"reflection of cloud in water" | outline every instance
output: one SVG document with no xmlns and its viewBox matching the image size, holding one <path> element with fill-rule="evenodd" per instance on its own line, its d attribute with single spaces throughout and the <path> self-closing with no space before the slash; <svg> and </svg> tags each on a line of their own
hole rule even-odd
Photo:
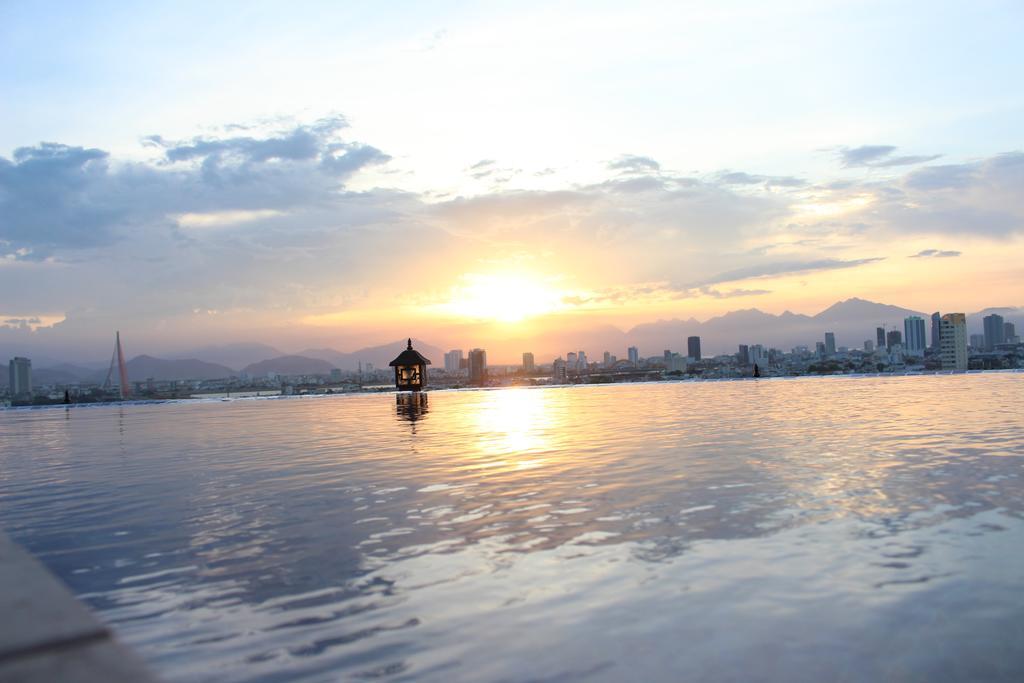
<svg viewBox="0 0 1024 683">
<path fill-rule="evenodd" d="M 0 513 L 11 529 L 173 679 L 267 677 L 370 672 L 426 680 L 550 677 L 588 671 L 595 680 L 701 678 L 718 654 L 721 677 L 824 679 L 845 671 L 857 678 L 884 678 L 890 667 L 906 665 L 916 675 L 976 674 L 982 660 L 1014 667 L 1000 624 L 1022 618 L 1018 516 L 1024 509 L 1019 453 L 1024 452 L 1024 409 L 1016 375 L 798 380 L 429 393 L 429 409 L 383 395 L 200 405 L 128 406 L 122 410 L 34 411 L 0 416 L 0 478 L 9 494 L 0 500 Z"/>
</svg>

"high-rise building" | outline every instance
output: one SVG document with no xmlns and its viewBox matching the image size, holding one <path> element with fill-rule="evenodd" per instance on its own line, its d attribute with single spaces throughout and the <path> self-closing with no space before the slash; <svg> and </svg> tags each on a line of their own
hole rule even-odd
<svg viewBox="0 0 1024 683">
<path fill-rule="evenodd" d="M 567 369 L 570 370 L 575 371 L 577 367 L 577 356 L 576 352 L 568 352 L 566 358 Z"/>
<path fill-rule="evenodd" d="M 663 358 L 666 364 L 667 365 L 670 361 L 672 357 L 672 352 L 667 349 L 663 351 Z"/>
<path fill-rule="evenodd" d="M 1010 322 L 1004 322 L 1004 343 L 1019 343 L 1017 337 L 1014 323 Z"/>
<path fill-rule="evenodd" d="M 552 381 L 559 383 L 564 383 L 567 379 L 567 372 L 566 361 L 560 358 L 558 358 L 553 361 L 552 368 Z"/>
<path fill-rule="evenodd" d="M 833 355 L 836 353 L 836 349 L 835 336 L 833 332 L 826 332 L 824 344 L 825 344 L 825 353 L 828 355 Z"/>
<path fill-rule="evenodd" d="M 629 346 L 627 352 L 628 358 L 628 362 L 634 366 L 639 366 L 639 357 L 638 348 L 634 346 Z"/>
<path fill-rule="evenodd" d="M 589 365 L 587 357 L 585 351 L 581 350 L 577 353 L 576 367 L 579 371 L 583 372 L 589 369 Z"/>
<path fill-rule="evenodd" d="M 825 357 L 826 353 L 826 348 L 824 342 L 819 341 L 815 343 L 815 352 L 818 357 L 821 358 Z"/>
<path fill-rule="evenodd" d="M 749 364 L 749 349 L 748 345 L 742 344 L 738 346 L 737 360 L 740 365 L 745 365 Z"/>
<path fill-rule="evenodd" d="M 749 355 L 749 362 L 752 364 L 756 364 L 760 366 L 765 366 L 767 362 L 767 354 L 762 344 L 756 344 L 750 346 L 748 351 Z"/>
<path fill-rule="evenodd" d="M 968 370 L 967 331 L 966 316 L 962 313 L 951 313 L 941 316 L 940 341 L 940 356 L 943 369 L 956 370 Z"/>
<path fill-rule="evenodd" d="M 524 352 L 522 355 L 522 365 L 524 373 L 531 373 L 535 371 L 535 365 L 534 354 L 531 352 Z"/>
<path fill-rule="evenodd" d="M 863 346 L 865 353 L 873 353 L 874 349 L 874 343 L 870 340 L 865 340 Z"/>
<path fill-rule="evenodd" d="M 605 368 L 610 368 L 612 364 L 612 357 L 609 351 L 604 351 L 603 354 L 602 366 Z"/>
<path fill-rule="evenodd" d="M 934 312 L 931 316 L 931 341 L 930 348 L 937 353 L 940 349 L 941 323 L 941 316 L 939 312 Z"/>
<path fill-rule="evenodd" d="M 444 365 L 446 373 L 457 374 L 461 367 L 463 367 L 463 353 L 461 349 L 455 349 L 446 353 L 444 357 Z"/>
<path fill-rule="evenodd" d="M 469 351 L 468 358 L 469 380 L 471 384 L 481 385 L 486 381 L 487 373 L 487 366 L 486 353 L 485 349 L 475 348 Z"/>
<path fill-rule="evenodd" d="M 688 356 L 696 361 L 701 361 L 701 341 L 699 336 L 689 336 L 687 342 Z"/>
<path fill-rule="evenodd" d="M 904 344 L 904 348 L 909 355 L 916 356 L 923 356 L 926 345 L 925 338 L 925 320 L 919 316 L 907 316 L 904 321 L 904 329 L 905 335 Z"/>
<path fill-rule="evenodd" d="M 985 346 L 985 336 L 982 334 L 971 334 L 969 337 L 969 344 L 972 349 L 979 351 L 984 350 Z"/>
<path fill-rule="evenodd" d="M 11 399 L 19 401 L 29 399 L 32 397 L 31 360 L 24 357 L 14 357 L 9 362 L 9 388 Z"/>
<path fill-rule="evenodd" d="M 1005 322 L 1002 316 L 994 314 L 983 317 L 984 334 L 985 338 L 985 351 L 993 351 L 997 345 L 1003 343 L 1005 331 L 1004 326 Z"/>
<path fill-rule="evenodd" d="M 898 330 L 891 330 L 886 333 L 885 344 L 890 351 L 897 345 L 902 345 L 902 333 Z"/>
<path fill-rule="evenodd" d="M 886 348 L 886 335 L 884 327 L 876 327 L 876 345 L 878 349 Z"/>
</svg>

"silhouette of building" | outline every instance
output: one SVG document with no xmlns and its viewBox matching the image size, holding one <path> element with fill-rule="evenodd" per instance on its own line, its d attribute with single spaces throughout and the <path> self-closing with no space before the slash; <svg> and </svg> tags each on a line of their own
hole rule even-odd
<svg viewBox="0 0 1024 683">
<path fill-rule="evenodd" d="M 761 344 L 750 345 L 748 353 L 749 355 L 749 363 L 761 366 L 767 365 L 767 355 L 764 348 Z"/>
<path fill-rule="evenodd" d="M 954 370 L 966 370 L 968 366 L 967 331 L 966 316 L 962 313 L 952 313 L 941 316 L 940 341 L 940 356 L 943 369 Z"/>
<path fill-rule="evenodd" d="M 1019 339 L 1017 337 L 1014 323 L 1010 322 L 1004 322 L 1004 343 L 1019 343 Z"/>
<path fill-rule="evenodd" d="M 533 353 L 529 352 L 524 352 L 522 355 L 522 365 L 524 373 L 531 373 L 535 371 L 535 362 Z"/>
<path fill-rule="evenodd" d="M 468 358 L 469 380 L 471 384 L 480 385 L 485 383 L 487 376 L 487 370 L 486 351 L 479 348 L 474 348 L 468 352 Z"/>
<path fill-rule="evenodd" d="M 815 353 L 817 357 L 822 358 L 826 357 L 826 350 L 825 343 L 821 341 L 815 342 Z"/>
<path fill-rule="evenodd" d="M 563 383 L 567 381 L 567 372 L 566 361 L 560 358 L 553 360 L 552 369 L 552 381 L 558 383 Z"/>
<path fill-rule="evenodd" d="M 451 374 L 456 374 L 464 367 L 463 360 L 463 353 L 461 349 L 454 349 L 446 353 L 444 357 L 445 372 Z"/>
<path fill-rule="evenodd" d="M 886 348 L 886 335 L 884 327 L 876 327 L 876 348 L 881 349 Z"/>
<path fill-rule="evenodd" d="M 638 348 L 634 346 L 630 346 L 627 351 L 628 362 L 634 366 L 639 366 L 639 355 Z"/>
<path fill-rule="evenodd" d="M 611 367 L 613 363 L 612 356 L 609 351 L 604 351 L 603 354 L 602 366 L 605 368 Z"/>
<path fill-rule="evenodd" d="M 568 352 L 566 358 L 567 370 L 575 371 L 577 367 L 577 356 L 576 352 Z"/>
<path fill-rule="evenodd" d="M 431 364 L 430 360 L 426 358 L 412 347 L 411 338 L 407 341 L 407 349 L 402 351 L 389 365 L 394 368 L 396 388 L 400 391 L 419 391 L 425 388 L 427 380 L 427 365 Z"/>
<path fill-rule="evenodd" d="M 925 320 L 919 316 L 907 316 L 904 321 L 904 329 L 905 335 L 904 344 L 904 348 L 909 355 L 916 356 L 923 356 L 926 345 L 925 336 Z"/>
<path fill-rule="evenodd" d="M 939 312 L 934 312 L 931 316 L 931 343 L 930 348 L 937 353 L 940 349 L 941 323 L 941 316 Z"/>
<path fill-rule="evenodd" d="M 581 350 L 576 354 L 576 370 L 579 372 L 587 372 L 589 369 L 588 360 L 585 351 Z"/>
<path fill-rule="evenodd" d="M 696 361 L 701 361 L 701 341 L 699 336 L 689 336 L 687 342 L 688 356 Z"/>
<path fill-rule="evenodd" d="M 749 349 L 748 345 L 742 344 L 738 345 L 737 360 L 740 365 L 745 365 L 749 364 Z"/>
<path fill-rule="evenodd" d="M 824 344 L 825 344 L 825 353 L 830 356 L 836 354 L 836 347 L 835 336 L 833 332 L 826 332 Z"/>
<path fill-rule="evenodd" d="M 31 359 L 23 357 L 15 357 L 9 360 L 9 391 L 12 401 L 19 401 L 30 400 L 32 396 L 32 380 Z"/>
<path fill-rule="evenodd" d="M 892 351 L 895 346 L 902 345 L 902 333 L 898 330 L 891 330 L 886 333 L 885 343 L 887 348 Z"/>
<path fill-rule="evenodd" d="M 991 314 L 983 318 L 983 324 L 985 340 L 985 351 L 993 351 L 997 345 L 1002 344 L 1004 340 L 1005 330 L 1004 326 L 1005 322 L 1003 317 L 997 314 Z"/>
</svg>

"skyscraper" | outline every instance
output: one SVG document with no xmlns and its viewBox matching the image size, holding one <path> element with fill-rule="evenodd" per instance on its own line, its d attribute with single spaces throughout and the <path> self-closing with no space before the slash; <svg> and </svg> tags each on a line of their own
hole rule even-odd
<svg viewBox="0 0 1024 683">
<path fill-rule="evenodd" d="M 457 374 L 462 365 L 463 353 L 461 349 L 455 349 L 446 353 L 444 357 L 444 365 L 446 373 Z"/>
<path fill-rule="evenodd" d="M 1005 322 L 1002 316 L 995 314 L 991 314 L 983 318 L 985 342 L 985 351 L 993 351 L 997 345 L 1003 343 L 1005 331 L 1004 326 Z"/>
<path fill-rule="evenodd" d="M 885 342 L 888 349 L 892 351 L 894 346 L 898 345 L 902 345 L 902 333 L 898 330 L 891 330 L 886 333 Z"/>
<path fill-rule="evenodd" d="M 744 365 L 749 364 L 749 349 L 748 345 L 742 344 L 738 346 L 737 360 L 739 364 Z"/>
<path fill-rule="evenodd" d="M 609 351 L 603 351 L 603 357 L 602 364 L 604 368 L 609 368 L 612 364 L 612 357 Z"/>
<path fill-rule="evenodd" d="M 918 356 L 923 356 L 926 344 L 925 341 L 925 320 L 919 316 L 910 316 L 904 319 L 905 344 L 904 348 L 909 355 Z"/>
<path fill-rule="evenodd" d="M 836 354 L 836 349 L 835 336 L 833 332 L 825 332 L 825 353 L 830 356 Z"/>
<path fill-rule="evenodd" d="M 639 366 L 639 357 L 638 348 L 634 346 L 629 346 L 627 352 L 628 358 L 628 362 L 635 366 Z"/>
<path fill-rule="evenodd" d="M 12 400 L 19 401 L 30 399 L 32 395 L 31 388 L 32 384 L 31 377 L 31 360 L 24 357 L 14 357 L 9 362 L 9 389 Z"/>
<path fill-rule="evenodd" d="M 687 342 L 688 356 L 692 358 L 696 361 L 701 361 L 701 341 L 699 336 L 689 336 Z"/>
<path fill-rule="evenodd" d="M 576 352 L 569 352 L 566 357 L 567 369 L 575 371 L 577 367 L 577 356 Z"/>
<path fill-rule="evenodd" d="M 481 385 L 485 382 L 487 375 L 487 368 L 486 353 L 485 349 L 475 348 L 469 351 L 468 358 L 469 380 L 471 384 Z"/>
<path fill-rule="evenodd" d="M 580 350 L 576 357 L 576 369 L 581 372 L 585 372 L 589 369 L 589 365 L 587 357 L 585 351 Z"/>
<path fill-rule="evenodd" d="M 939 312 L 934 312 L 931 316 L 931 343 L 930 348 L 937 353 L 940 349 L 941 323 L 941 316 Z"/>
<path fill-rule="evenodd" d="M 940 356 L 943 369 L 956 370 L 967 370 L 968 366 L 967 339 L 967 327 L 965 313 L 951 313 L 941 316 L 940 341 Z"/>
<path fill-rule="evenodd" d="M 522 361 L 523 371 L 527 373 L 531 373 L 535 371 L 535 364 L 534 357 L 533 353 L 529 352 L 524 352 L 522 355 Z"/>
<path fill-rule="evenodd" d="M 560 383 L 564 383 L 567 378 L 567 374 L 566 361 L 560 358 L 558 358 L 553 361 L 552 368 L 552 381 Z"/>
<path fill-rule="evenodd" d="M 1018 343 L 1015 327 L 1014 323 L 1008 322 L 1004 322 L 1004 343 Z"/>
<path fill-rule="evenodd" d="M 878 349 L 882 349 L 886 347 L 886 335 L 884 327 L 876 327 L 876 346 Z"/>
</svg>

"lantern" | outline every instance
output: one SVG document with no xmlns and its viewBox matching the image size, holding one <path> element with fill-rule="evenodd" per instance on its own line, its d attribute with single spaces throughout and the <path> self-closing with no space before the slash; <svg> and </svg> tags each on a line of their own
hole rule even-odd
<svg viewBox="0 0 1024 683">
<path fill-rule="evenodd" d="M 400 391 L 420 391 L 426 386 L 426 366 L 432 362 L 412 348 L 411 337 L 406 349 L 388 364 L 395 369 L 395 378 L 396 388 Z"/>
</svg>

